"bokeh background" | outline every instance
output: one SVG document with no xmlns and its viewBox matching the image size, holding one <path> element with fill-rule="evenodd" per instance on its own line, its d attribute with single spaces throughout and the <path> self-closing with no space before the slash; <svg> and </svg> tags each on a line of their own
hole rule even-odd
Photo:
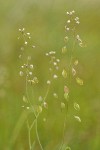
<svg viewBox="0 0 100 150">
<path fill-rule="evenodd" d="M 73 111 L 71 102 L 70 101 L 69 116 L 67 122 L 66 128 L 65 139 L 65 144 L 67 144 L 74 150 L 99 150 L 100 148 L 100 1 L 98 0 L 31 0 L 16 0 L 18 1 L 9 0 L 5 1 L 1 0 L 0 3 L 0 150 L 28 150 L 28 135 L 27 128 L 25 120 L 25 115 L 23 115 L 23 111 L 21 106 L 23 105 L 22 98 L 24 91 L 24 86 L 23 79 L 19 77 L 20 62 L 18 58 L 20 51 L 21 42 L 22 41 L 18 40 L 19 33 L 18 29 L 25 27 L 27 31 L 31 33 L 33 42 L 33 44 L 37 46 L 35 52 L 31 50 L 31 55 L 35 56 L 33 60 L 37 63 L 40 70 L 38 73 L 39 78 L 41 79 L 44 84 L 47 78 L 45 78 L 47 68 L 45 61 L 47 61 L 43 55 L 43 53 L 53 50 L 57 52 L 59 58 L 61 54 L 61 49 L 64 45 L 64 41 L 63 39 L 65 35 L 64 27 L 67 19 L 66 15 L 66 11 L 75 10 L 77 15 L 80 19 L 81 25 L 80 23 L 78 31 L 82 38 L 86 43 L 87 47 L 83 48 L 78 48 L 75 54 L 79 60 L 80 66 L 78 71 L 80 76 L 84 81 L 84 85 L 81 87 L 73 83 L 73 93 L 71 96 L 72 101 L 77 101 L 80 105 L 81 109 L 79 114 L 83 122 L 79 123 L 73 118 Z M 64 113 L 59 111 L 58 102 L 53 99 L 51 95 L 49 95 L 48 99 L 50 107 L 41 117 L 38 125 L 40 137 L 42 143 L 45 150 L 49 150 L 51 149 L 56 150 L 61 143 L 63 122 L 64 118 Z M 55 90 L 57 89 L 59 94 L 62 93 L 62 86 L 60 82 L 57 83 L 59 84 L 55 85 Z M 45 91 L 46 87 L 43 85 L 41 85 L 36 95 Z M 47 118 L 47 122 L 43 123 L 41 118 L 45 116 Z M 33 128 L 33 136 L 32 137 L 34 142 L 35 133 Z M 35 149 L 40 149 L 38 145 Z"/>
</svg>

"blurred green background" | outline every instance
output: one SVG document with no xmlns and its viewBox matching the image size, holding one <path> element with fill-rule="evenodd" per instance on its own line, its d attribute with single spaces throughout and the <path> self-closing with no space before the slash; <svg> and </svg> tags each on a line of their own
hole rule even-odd
<svg viewBox="0 0 100 150">
<path fill-rule="evenodd" d="M 86 43 L 87 47 L 83 48 L 78 48 L 75 54 L 79 61 L 80 66 L 78 70 L 79 75 L 84 81 L 84 86 L 80 87 L 73 83 L 73 93 L 71 96 L 72 101 L 77 101 L 80 105 L 81 109 L 79 114 L 83 122 L 79 123 L 73 118 L 73 113 L 72 104 L 70 100 L 69 114 L 66 127 L 65 140 L 65 144 L 68 144 L 74 150 L 99 150 L 100 148 L 100 91 L 100 1 L 98 0 L 41 0 L 19 0 L 15 1 L 13 0 L 9 0 L 5 1 L 1 0 L 0 3 L 0 150 L 28 150 L 28 135 L 26 123 L 24 121 L 25 116 L 23 115 L 23 111 L 21 106 L 23 105 L 22 98 L 24 91 L 24 84 L 18 73 L 20 67 L 20 63 L 18 58 L 20 51 L 21 42 L 17 39 L 19 35 L 18 29 L 25 27 L 27 31 L 31 33 L 32 37 L 33 44 L 37 46 L 35 52 L 31 50 L 31 55 L 35 56 L 33 60 L 37 63 L 40 71 L 38 73 L 39 78 L 44 82 L 46 81 L 47 77 L 45 77 L 47 70 L 45 61 L 47 61 L 43 55 L 43 53 L 54 50 L 59 54 L 57 54 L 58 58 L 61 57 L 61 49 L 64 45 L 64 41 L 63 39 L 65 35 L 64 28 L 67 19 L 66 15 L 66 11 L 75 10 L 77 15 L 80 19 L 81 24 L 79 26 L 78 32 L 82 38 Z M 50 107 L 40 118 L 38 126 L 41 141 L 45 150 L 57 149 L 61 143 L 63 122 L 64 118 L 64 113 L 60 112 L 57 101 L 53 100 L 51 94 L 48 98 Z M 61 96 L 62 90 L 62 86 L 63 87 L 59 81 L 51 91 L 57 90 Z M 39 97 L 39 92 L 42 94 L 47 88 L 42 84 L 37 94 Z M 48 121 L 43 124 L 42 119 L 45 115 Z M 40 150 L 39 145 L 35 149 Z M 34 129 L 33 131 L 32 131 L 34 136 Z M 19 119 L 21 115 L 21 119 Z"/>
</svg>

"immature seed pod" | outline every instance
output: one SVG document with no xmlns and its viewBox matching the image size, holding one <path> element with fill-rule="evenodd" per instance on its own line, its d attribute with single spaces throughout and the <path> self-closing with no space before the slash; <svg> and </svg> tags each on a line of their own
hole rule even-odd
<svg viewBox="0 0 100 150">
<path fill-rule="evenodd" d="M 69 93 L 69 89 L 65 84 L 64 89 L 65 94 L 66 93 Z"/>
<path fill-rule="evenodd" d="M 78 77 L 77 76 L 76 81 L 79 85 L 83 85 L 83 80 Z"/>
<path fill-rule="evenodd" d="M 47 80 L 47 84 L 50 85 L 51 83 L 51 81 L 49 80 Z"/>
<path fill-rule="evenodd" d="M 43 100 L 42 96 L 39 96 L 39 100 L 38 98 L 39 102 L 40 102 L 44 101 Z"/>
<path fill-rule="evenodd" d="M 58 97 L 57 93 L 53 93 L 53 95 L 55 98 L 59 98 Z"/>
<path fill-rule="evenodd" d="M 64 149 L 66 150 L 70 150 L 72 149 L 68 146 Z"/>
<path fill-rule="evenodd" d="M 37 108 L 37 112 L 40 113 L 42 112 L 42 106 L 38 106 Z"/>
<path fill-rule="evenodd" d="M 65 45 L 62 49 L 62 52 L 63 54 L 67 52 L 67 49 Z"/>
<path fill-rule="evenodd" d="M 72 75 L 75 76 L 76 75 L 76 71 L 73 67 L 72 69 Z"/>
<path fill-rule="evenodd" d="M 64 78 L 67 78 L 67 71 L 64 69 L 63 68 L 62 75 Z"/>
<path fill-rule="evenodd" d="M 44 108 L 48 108 L 48 105 L 45 101 L 43 104 Z"/>
<path fill-rule="evenodd" d="M 79 122 L 81 122 L 81 120 L 79 116 L 74 116 L 75 119 Z"/>
<path fill-rule="evenodd" d="M 65 103 L 61 102 L 61 109 L 64 109 L 65 107 Z"/>
<path fill-rule="evenodd" d="M 21 76 L 25 75 L 24 74 L 23 71 L 20 71 L 19 74 Z"/>
<path fill-rule="evenodd" d="M 80 110 L 80 108 L 79 104 L 75 102 L 74 105 L 74 109 L 78 111 Z"/>
<path fill-rule="evenodd" d="M 28 101 L 26 97 L 24 95 L 23 97 L 23 102 L 28 103 Z"/>
<path fill-rule="evenodd" d="M 64 39 L 65 43 L 66 42 L 68 41 L 68 37 L 66 36 Z"/>
<path fill-rule="evenodd" d="M 78 64 L 78 60 L 75 60 L 74 65 L 77 66 Z"/>
</svg>

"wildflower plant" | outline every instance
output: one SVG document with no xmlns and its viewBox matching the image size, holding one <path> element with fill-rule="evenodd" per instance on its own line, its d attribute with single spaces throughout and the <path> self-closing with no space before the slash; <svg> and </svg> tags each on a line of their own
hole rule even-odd
<svg viewBox="0 0 100 150">
<path fill-rule="evenodd" d="M 64 47 L 62 49 L 62 54 L 65 54 L 68 50 L 68 48 L 70 48 L 69 50 L 70 56 L 69 61 L 67 67 L 66 67 L 62 70 L 62 74 L 63 78 L 65 78 L 67 85 L 64 86 L 64 96 L 67 101 L 69 100 L 67 100 L 69 97 L 69 93 L 71 93 L 71 87 L 72 81 L 71 81 L 73 77 L 76 80 L 77 84 L 82 85 L 83 85 L 83 80 L 79 77 L 78 77 L 76 69 L 76 65 L 77 67 L 79 63 L 78 59 L 74 58 L 74 54 L 76 46 L 77 45 L 81 47 L 84 47 L 85 45 L 83 43 L 82 39 L 81 39 L 79 34 L 77 33 L 77 29 L 80 23 L 79 17 L 77 17 L 75 12 L 74 10 L 70 12 L 68 12 L 66 13 L 68 18 L 67 22 L 65 26 L 65 29 L 66 35 L 64 39 L 65 43 Z M 74 104 L 75 111 L 76 110 L 80 110 L 80 108 L 79 103 L 78 105 L 76 101 Z M 69 42 L 71 39 L 72 45 L 73 46 L 68 47 Z M 75 118 L 77 118 L 76 115 Z"/>
<path fill-rule="evenodd" d="M 27 56 L 25 50 L 26 52 L 28 48 L 36 49 L 34 45 L 32 45 L 31 38 L 31 34 L 28 32 L 26 32 L 25 28 L 19 29 L 20 35 L 18 39 L 22 39 L 23 43 L 21 47 L 19 58 L 20 59 L 22 64 L 20 67 L 19 74 L 23 79 L 25 82 L 25 92 L 23 95 L 23 108 L 27 113 L 27 122 L 28 134 L 29 146 L 29 150 L 31 150 L 35 149 L 36 144 L 34 139 L 31 138 L 33 126 L 35 128 L 37 141 L 39 146 L 41 150 L 45 150 L 41 142 L 38 129 L 38 120 L 40 115 L 43 111 L 44 109 L 48 109 L 48 102 L 47 98 L 51 88 L 54 81 L 59 82 L 59 76 L 61 76 L 63 82 L 61 86 L 62 86 L 63 90 L 62 100 L 59 106 L 61 110 L 65 110 L 65 114 L 62 137 L 62 140 L 58 150 L 71 150 L 71 148 L 67 145 L 65 141 L 66 125 L 67 116 L 69 107 L 69 103 L 71 92 L 72 78 L 74 78 L 77 84 L 81 86 L 83 85 L 83 81 L 77 74 L 76 66 L 78 66 L 79 62 L 77 58 L 74 58 L 75 45 L 76 46 L 77 45 L 81 47 L 85 47 L 82 40 L 77 32 L 77 29 L 80 23 L 79 17 L 77 17 L 75 11 L 73 10 L 74 11 L 66 12 L 67 18 L 65 29 L 64 46 L 62 47 L 61 54 L 62 52 L 61 58 L 57 58 L 56 51 L 51 51 L 44 53 L 45 57 L 47 57 L 49 66 L 48 70 L 49 76 L 49 77 L 45 82 L 47 88 L 46 89 L 44 96 L 39 94 L 35 101 L 34 92 L 34 88 L 38 90 L 38 86 L 40 81 L 36 73 L 35 72 L 36 67 L 37 67 L 34 63 L 29 53 Z M 80 109 L 80 105 L 79 105 L 76 100 L 73 104 L 73 108 L 77 111 L 77 114 L 79 114 Z M 66 60 L 66 63 L 62 65 L 61 62 L 66 55 L 69 50 L 69 61 Z M 75 121 L 81 122 L 81 118 L 77 115 L 73 115 L 73 118 L 77 120 Z M 52 94 L 55 99 L 59 99 L 59 93 L 54 92 L 53 94 Z M 30 115 L 32 114 L 35 116 L 30 120 Z M 67 46 L 70 42 L 68 41 L 71 41 L 71 46 Z M 46 118 L 44 118 L 43 121 L 46 121 Z M 32 91 L 31 95 L 30 91 Z"/>
</svg>

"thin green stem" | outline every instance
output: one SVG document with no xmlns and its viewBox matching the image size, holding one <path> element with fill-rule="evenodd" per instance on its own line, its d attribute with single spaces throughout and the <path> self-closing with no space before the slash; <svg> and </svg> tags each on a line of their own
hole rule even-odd
<svg viewBox="0 0 100 150">
<path fill-rule="evenodd" d="M 26 75 L 26 94 L 28 101 L 30 105 L 33 109 L 33 111 L 35 118 L 30 127 L 28 121 L 27 122 L 28 130 L 29 142 L 29 146 L 30 150 L 32 149 L 31 138 L 31 131 L 34 125 L 35 123 L 36 125 L 36 127 L 35 127 L 37 139 L 40 146 L 41 150 L 43 150 L 42 144 L 41 144 L 38 132 L 37 124 L 37 120 L 39 116 L 40 113 L 36 114 L 33 106 L 30 101 L 28 93 L 28 80 L 27 82 L 28 78 Z M 43 104 L 47 97 L 49 92 L 50 86 L 49 84 L 45 95 L 43 101 L 41 105 L 43 106 Z M 28 59 L 27 61 L 27 66 L 28 64 Z M 32 90 L 32 94 L 33 96 L 33 92 Z M 28 73 L 28 70 L 27 71 Z"/>
<path fill-rule="evenodd" d="M 48 95 L 50 89 L 50 85 L 49 84 L 46 92 L 46 93 L 44 97 L 44 101 L 45 101 Z"/>
<path fill-rule="evenodd" d="M 37 120 L 38 116 L 39 118 L 39 112 L 36 117 L 30 127 L 29 124 L 28 119 L 27 122 L 28 132 L 29 142 L 29 146 L 30 150 L 31 150 L 32 146 L 31 141 L 31 131 L 34 125 Z M 34 115 L 36 115 L 35 113 Z"/>
<path fill-rule="evenodd" d="M 27 121 L 28 132 L 29 142 L 29 146 L 30 150 L 31 150 L 32 147 L 30 146 L 32 145 L 31 142 L 30 130 L 31 131 L 30 129 L 28 119 Z"/>
<path fill-rule="evenodd" d="M 70 57 L 69 68 L 69 86 L 71 83 L 71 78 L 72 66 L 73 54 L 75 48 L 76 40 L 76 36 L 75 38 L 76 32 L 75 34 L 76 30 L 76 25 L 73 30 L 73 43 Z"/>
<path fill-rule="evenodd" d="M 64 143 L 65 138 L 64 140 L 65 136 L 64 138 L 65 134 L 66 122 L 66 113 L 65 115 L 63 127 L 63 132 L 62 143 L 59 149 L 60 150 L 62 150 Z"/>
<path fill-rule="evenodd" d="M 28 101 L 30 104 L 31 106 L 31 103 L 29 99 L 28 90 L 27 77 L 26 75 L 26 94 Z"/>
<path fill-rule="evenodd" d="M 69 81 L 68 79 L 69 83 L 69 88 L 71 84 L 71 76 L 72 66 L 73 54 L 75 46 L 76 40 L 76 39 L 74 39 L 72 48 L 70 57 L 69 68 L 68 67 L 69 73 Z M 63 134 L 62 143 L 59 149 L 60 150 L 62 150 L 64 143 L 65 130 L 66 126 L 66 120 L 68 112 L 68 108 L 69 104 L 68 103 L 68 99 L 67 102 L 67 107 L 66 105 L 67 110 L 66 110 L 64 122 L 63 127 Z M 75 38 L 75 29 L 74 27 L 73 36 Z"/>
<path fill-rule="evenodd" d="M 43 150 L 42 144 L 41 144 L 38 132 L 37 123 L 37 117 L 36 120 L 36 134 L 38 142 L 40 146 L 41 150 Z"/>
<path fill-rule="evenodd" d="M 72 48 L 70 60 L 69 65 L 69 86 L 71 83 L 71 78 L 72 66 L 73 54 L 76 42 L 76 38 L 73 43 L 73 47 Z"/>
<path fill-rule="evenodd" d="M 30 127 L 30 131 L 32 129 L 36 121 L 36 118 L 38 118 L 40 113 L 38 113 L 36 117 L 32 123 Z"/>
</svg>

